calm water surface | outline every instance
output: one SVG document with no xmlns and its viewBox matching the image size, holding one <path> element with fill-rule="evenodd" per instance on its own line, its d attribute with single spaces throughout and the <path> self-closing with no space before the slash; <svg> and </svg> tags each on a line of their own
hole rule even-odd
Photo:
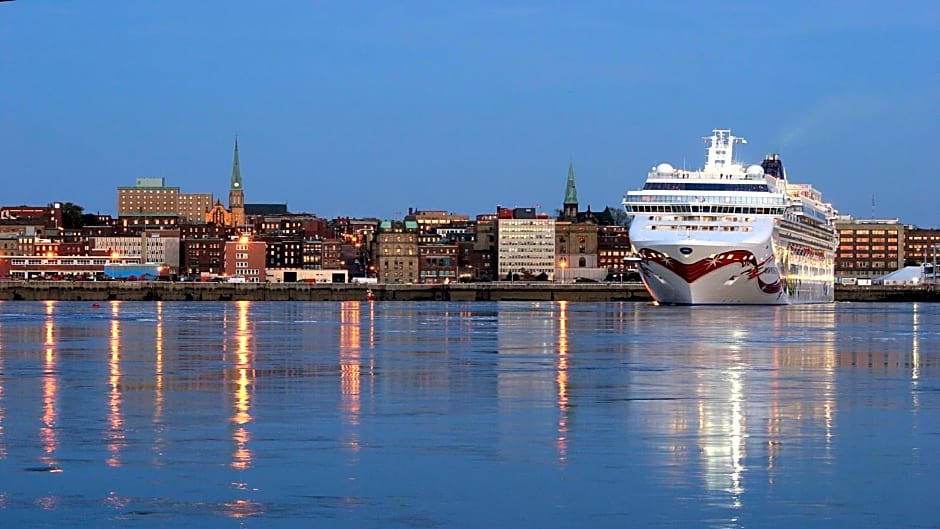
<svg viewBox="0 0 940 529">
<path fill-rule="evenodd" d="M 347 527 L 351 528 L 846 527 L 940 527 L 940 502 L 935 498 L 940 472 L 940 304 L 840 304 L 793 307 L 661 307 L 636 303 L 256 303 L 128 303 L 1 302 L 0 307 L 0 527 Z"/>
</svg>

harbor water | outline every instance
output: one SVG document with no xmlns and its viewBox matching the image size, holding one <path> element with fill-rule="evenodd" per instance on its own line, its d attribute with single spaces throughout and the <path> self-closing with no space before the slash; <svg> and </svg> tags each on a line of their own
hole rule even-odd
<svg viewBox="0 0 940 529">
<path fill-rule="evenodd" d="M 333 528 L 938 527 L 940 511 L 934 492 L 940 465 L 940 304 L 840 303 L 808 306 L 666 307 L 646 303 L 502 302 L 16 302 L 0 302 L 0 527 L 328 527 Z"/>
</svg>

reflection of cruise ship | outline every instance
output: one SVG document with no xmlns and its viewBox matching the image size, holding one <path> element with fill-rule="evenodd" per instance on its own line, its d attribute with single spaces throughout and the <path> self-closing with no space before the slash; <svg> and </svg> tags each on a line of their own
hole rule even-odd
<svg viewBox="0 0 940 529">
<path fill-rule="evenodd" d="M 745 166 L 733 159 L 733 145 L 746 140 L 731 135 L 730 130 L 714 130 L 709 142 L 705 168 L 698 170 L 676 169 L 666 162 L 651 169 L 643 189 L 627 192 L 622 202 L 632 218 L 630 233 L 631 243 L 641 259 L 640 268 L 641 276 L 652 297 L 662 304 L 773 304 L 828 302 L 833 301 L 834 255 L 838 240 L 833 221 L 836 213 L 832 206 L 822 202 L 821 194 L 809 185 L 788 183 L 780 157 L 771 154 L 759 165 Z"/>
</svg>

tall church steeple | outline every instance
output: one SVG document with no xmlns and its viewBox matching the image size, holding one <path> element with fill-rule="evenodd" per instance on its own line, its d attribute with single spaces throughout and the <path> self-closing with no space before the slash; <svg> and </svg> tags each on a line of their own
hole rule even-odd
<svg viewBox="0 0 940 529">
<path fill-rule="evenodd" d="M 563 218 L 567 220 L 574 220 L 577 218 L 578 210 L 578 204 L 573 165 L 573 161 L 569 163 L 567 182 L 563 207 Z"/>
<path fill-rule="evenodd" d="M 238 140 L 236 135 L 235 142 L 232 171 L 229 194 L 229 208 L 231 212 L 233 226 L 239 226 L 245 224 L 244 195 L 243 185 L 241 180 L 238 145 Z"/>
</svg>

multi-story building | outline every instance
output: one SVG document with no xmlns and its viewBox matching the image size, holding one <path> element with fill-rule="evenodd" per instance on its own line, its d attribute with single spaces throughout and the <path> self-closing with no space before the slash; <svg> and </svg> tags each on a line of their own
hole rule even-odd
<svg viewBox="0 0 940 529">
<path fill-rule="evenodd" d="M 221 275 L 224 271 L 224 256 L 225 244 L 228 239 L 219 237 L 188 238 L 181 240 L 181 252 L 180 275 L 194 276 L 203 274 L 214 275 Z"/>
<path fill-rule="evenodd" d="M 179 187 L 165 185 L 165 178 L 137 178 L 135 187 L 118 187 L 117 191 L 118 197 L 118 217 L 128 216 L 145 217 L 156 215 L 161 216 L 171 216 L 175 217 L 179 216 L 180 204 L 179 199 L 180 191 Z"/>
<path fill-rule="evenodd" d="M 342 250 L 344 242 L 340 239 L 324 239 L 314 238 L 303 239 L 303 261 L 302 268 L 307 269 L 326 269 L 335 270 L 343 267 Z"/>
<path fill-rule="evenodd" d="M 44 206 L 10 206 L 0 207 L 0 220 L 9 220 L 26 222 L 37 225 L 41 223 L 44 227 L 47 233 L 53 233 L 64 228 L 63 210 L 62 203 L 57 202 Z"/>
<path fill-rule="evenodd" d="M 904 260 L 904 226 L 896 219 L 879 220 L 873 219 L 854 219 L 850 217 L 840 217 L 835 224 L 839 234 L 840 243 L 836 253 L 835 277 L 872 278 L 884 275 L 902 268 Z"/>
<path fill-rule="evenodd" d="M 180 262 L 180 230 L 147 230 L 142 235 L 142 263 L 152 263 L 163 264 L 169 267 L 169 274 L 174 275 L 178 273 Z"/>
<path fill-rule="evenodd" d="M 534 208 L 498 208 L 496 226 L 497 254 L 497 274 L 499 279 L 555 279 L 555 220 L 543 215 L 537 215 Z"/>
<path fill-rule="evenodd" d="M 497 279 L 496 275 L 497 271 L 496 266 L 496 230 L 497 214 L 482 214 L 477 216 L 475 228 L 476 234 L 471 262 L 475 268 L 476 277 L 485 280 L 492 280 Z"/>
<path fill-rule="evenodd" d="M 322 268 L 325 269 L 335 270 L 344 268 L 343 250 L 344 246 L 344 240 L 335 238 L 322 239 L 321 254 L 320 259 Z"/>
<path fill-rule="evenodd" d="M 919 264 L 928 263 L 932 264 L 940 253 L 940 229 L 935 228 L 929 229 L 918 228 L 913 226 L 905 226 L 904 237 L 904 259 L 906 263 L 917 263 Z"/>
<path fill-rule="evenodd" d="M 4 234 L 0 234 L 0 256 L 7 256 L 18 255 L 20 254 L 19 247 L 19 240 L 20 236 L 17 234 L 12 234 L 6 233 Z"/>
<path fill-rule="evenodd" d="M 439 227 L 450 226 L 465 226 L 469 221 L 469 215 L 451 213 L 444 210 L 414 210 L 409 207 L 408 219 L 417 221 L 419 232 L 424 233 L 429 232 Z"/>
<path fill-rule="evenodd" d="M 180 193 L 179 198 L 179 206 L 178 213 L 181 223 L 203 223 L 207 222 L 206 217 L 208 212 L 212 209 L 215 202 L 211 193 Z"/>
<path fill-rule="evenodd" d="M 626 272 L 636 271 L 636 267 L 639 260 L 632 251 L 629 236 L 629 227 L 617 225 L 606 225 L 598 227 L 598 265 L 616 276 L 621 276 Z"/>
<path fill-rule="evenodd" d="M 140 263 L 150 263 L 167 265 L 171 274 L 175 274 L 180 265 L 180 234 L 178 230 L 147 230 L 138 236 L 95 237 L 90 240 L 91 249 L 108 254 L 114 259 L 125 258 L 135 260 Z"/>
<path fill-rule="evenodd" d="M 181 239 L 223 238 L 234 236 L 234 229 L 222 225 L 203 223 L 197 223 L 193 224 L 183 224 L 179 226 L 179 230 Z"/>
<path fill-rule="evenodd" d="M 414 283 L 419 281 L 418 248 L 417 240 L 418 230 L 417 222 L 410 220 L 404 221 L 384 221 L 380 224 L 375 243 L 373 261 L 377 268 L 377 278 L 384 283 Z"/>
<path fill-rule="evenodd" d="M 65 242 L 60 240 L 45 239 L 24 235 L 19 237 L 18 243 L 18 248 L 13 249 L 13 253 L 20 255 L 53 257 L 64 256 L 85 256 L 90 255 L 91 249 L 88 240 L 82 241 Z"/>
<path fill-rule="evenodd" d="M 246 282 L 261 282 L 266 280 L 266 242 L 253 240 L 246 236 L 242 236 L 235 240 L 229 240 L 225 242 L 224 259 L 224 272 L 228 277 L 244 278 Z"/>
<path fill-rule="evenodd" d="M 445 283 L 456 282 L 458 278 L 458 246 L 454 244 L 423 244 L 418 246 L 419 260 L 418 259 L 419 283 Z"/>
<path fill-rule="evenodd" d="M 295 237 L 276 236 L 266 235 L 260 235 L 255 238 L 266 243 L 266 255 L 265 266 L 270 269 L 279 268 L 301 268 L 303 264 L 303 241 L 299 236 Z"/>
<path fill-rule="evenodd" d="M 93 251 L 89 256 L 8 256 L 0 257 L 0 277 L 10 277 L 16 279 L 89 279 L 103 274 L 105 265 L 110 264 L 127 265 L 140 263 L 138 259 L 125 257 L 115 258 L 107 256 L 100 252 Z"/>
<path fill-rule="evenodd" d="M 4 219 L 0 221 L 0 235 L 11 235 L 30 234 L 40 236 L 45 236 L 47 232 L 46 226 L 44 220 L 30 219 Z"/>
<path fill-rule="evenodd" d="M 598 226 L 591 222 L 556 221 L 555 226 L 555 236 L 556 270 L 564 271 L 565 279 L 571 279 L 579 277 L 592 277 L 596 279 L 602 279 L 607 273 L 606 269 L 599 272 L 598 261 Z M 578 271 L 583 269 L 584 273 Z"/>
<path fill-rule="evenodd" d="M 110 223 L 105 225 L 85 226 L 81 228 L 79 237 L 83 240 L 86 240 L 95 237 L 108 237 L 114 235 L 114 226 Z"/>
<path fill-rule="evenodd" d="M 255 217 L 253 221 L 256 233 L 260 235 L 271 235 L 302 238 L 306 235 L 304 231 L 305 221 L 309 216 L 290 214 L 289 215 L 267 216 Z"/>
<path fill-rule="evenodd" d="M 556 273 L 563 281 L 580 277 L 602 280 L 607 274 L 607 270 L 598 268 L 598 226 L 596 220 L 591 216 L 579 213 L 579 206 L 576 189 L 573 163 L 570 162 L 562 213 L 555 224 L 555 245 Z"/>
<path fill-rule="evenodd" d="M 126 236 L 136 236 L 148 230 L 159 230 L 163 229 L 172 230 L 176 230 L 179 225 L 179 217 L 175 214 L 162 214 L 152 213 L 144 215 L 127 215 L 119 217 L 112 227 L 112 231 L 115 235 Z"/>
</svg>

